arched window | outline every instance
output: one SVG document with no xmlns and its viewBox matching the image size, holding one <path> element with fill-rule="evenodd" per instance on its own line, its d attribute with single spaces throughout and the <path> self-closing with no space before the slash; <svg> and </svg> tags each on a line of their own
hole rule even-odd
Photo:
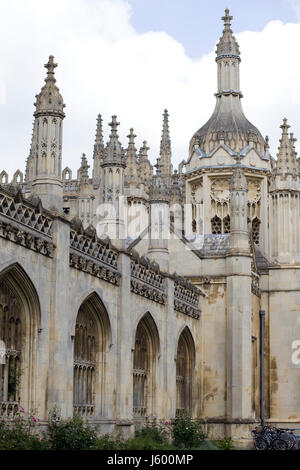
<svg viewBox="0 0 300 470">
<path fill-rule="evenodd" d="M 102 303 L 96 294 L 92 294 L 82 305 L 79 310 L 76 321 L 74 344 L 74 363 L 73 404 L 74 412 L 81 415 L 88 416 L 102 415 L 104 406 L 104 396 L 103 389 L 105 381 L 105 354 L 110 327 L 107 313 Z"/>
<path fill-rule="evenodd" d="M 143 417 L 154 412 L 155 406 L 156 390 L 157 386 L 156 377 L 157 356 L 159 345 L 158 332 L 155 324 L 150 314 L 147 314 L 139 323 L 136 331 L 133 361 L 133 415 L 136 417 Z"/>
<path fill-rule="evenodd" d="M 179 338 L 177 350 L 176 365 L 176 413 L 182 412 L 187 413 L 191 413 L 192 409 L 192 376 L 194 364 L 195 352 L 194 343 L 190 331 L 185 327 Z"/>
<path fill-rule="evenodd" d="M 36 405 L 35 401 L 36 371 L 37 363 L 36 359 L 37 333 L 40 326 L 40 310 L 39 299 L 32 283 L 23 270 L 17 263 L 3 271 L 0 276 L 0 399 L 0 415 L 7 416 L 15 413 L 19 408 L 20 403 L 26 409 L 33 409 Z"/>
<path fill-rule="evenodd" d="M 3 281 L 0 281 L 0 338 L 2 346 L 2 352 L 0 360 L 0 401 L 3 405 L 9 403 L 17 404 L 20 400 L 21 361 L 22 357 L 22 309 L 18 300 L 12 292 Z"/>
</svg>

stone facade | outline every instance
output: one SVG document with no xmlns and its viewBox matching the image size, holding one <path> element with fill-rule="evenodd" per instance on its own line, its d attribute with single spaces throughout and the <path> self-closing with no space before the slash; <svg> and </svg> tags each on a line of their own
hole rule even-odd
<svg viewBox="0 0 300 470">
<path fill-rule="evenodd" d="M 299 365 L 292 357 L 295 342 L 300 340 L 300 168 L 294 146 L 295 140 L 284 118 L 277 161 L 270 154 L 268 140 L 246 119 L 241 106 L 240 75 L 240 50 L 230 27 L 232 18 L 225 10 L 223 33 L 217 47 L 218 86 L 215 111 L 209 121 L 195 133 L 191 140 L 188 158 L 173 172 L 168 111 L 164 110 L 162 139 L 155 175 L 149 160 L 147 142 L 137 151 L 134 130 L 130 129 L 128 147 L 124 150 L 117 133 L 117 116 L 112 116 L 110 141 L 103 143 L 103 119 L 98 115 L 91 178 L 87 158 L 83 155 L 76 179 L 68 166 L 62 171 L 62 130 L 65 106 L 54 77 L 55 59 L 50 55 L 45 84 L 37 98 L 32 140 L 25 175 L 18 169 L 10 182 L 5 170 L 0 175 L 0 335 L 1 345 L 0 406 L 2 415 L 10 415 L 21 406 L 37 410 L 43 420 L 54 405 L 60 407 L 62 416 L 70 416 L 76 412 L 101 425 L 102 433 L 121 429 L 126 436 L 147 416 L 172 420 L 179 409 L 203 420 L 204 427 L 212 438 L 231 437 L 241 445 L 247 445 L 260 415 L 259 310 L 266 311 L 265 352 L 265 414 L 268 422 L 295 427 L 300 422 Z"/>
</svg>

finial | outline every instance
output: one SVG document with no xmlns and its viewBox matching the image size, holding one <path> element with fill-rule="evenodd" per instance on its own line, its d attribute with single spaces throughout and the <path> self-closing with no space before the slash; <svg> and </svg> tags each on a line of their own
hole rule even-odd
<svg viewBox="0 0 300 470">
<path fill-rule="evenodd" d="M 224 16 L 221 18 L 224 22 L 225 29 L 230 29 L 232 18 L 233 20 L 233 17 L 229 15 L 230 12 L 228 8 L 226 8 L 225 11 L 225 16 Z"/>
<path fill-rule="evenodd" d="M 148 150 L 151 148 L 147 146 L 147 141 L 145 141 L 147 140 L 143 141 L 143 145 L 140 149 L 140 160 L 144 160 L 148 158 Z"/>
<path fill-rule="evenodd" d="M 282 129 L 282 135 L 286 135 L 288 134 L 288 130 L 290 127 L 291 126 L 287 124 L 287 120 L 285 117 L 283 120 L 283 124 L 279 127 Z"/>
<path fill-rule="evenodd" d="M 47 75 L 46 81 L 49 80 L 56 81 L 54 77 L 54 70 L 57 66 L 57 65 L 54 61 L 54 57 L 55 56 L 51 55 L 49 57 L 48 63 L 43 66 L 48 70 Z"/>
<path fill-rule="evenodd" d="M 294 136 L 294 133 L 290 133 L 290 139 L 293 144 L 297 142 L 297 140 Z"/>
<path fill-rule="evenodd" d="M 117 128 L 120 124 L 121 123 L 117 122 L 117 116 L 115 115 L 112 116 L 112 122 L 108 124 L 111 128 L 111 137 L 115 137 L 114 136 L 118 137 L 117 134 Z"/>
<path fill-rule="evenodd" d="M 82 157 L 81 158 L 82 162 L 82 166 L 86 165 L 87 162 L 86 155 L 85 153 L 82 153 Z"/>
<path fill-rule="evenodd" d="M 132 128 L 130 129 L 130 133 L 127 137 L 129 140 L 129 144 L 134 144 L 134 141 L 137 136 L 134 133 L 134 129 Z"/>
</svg>

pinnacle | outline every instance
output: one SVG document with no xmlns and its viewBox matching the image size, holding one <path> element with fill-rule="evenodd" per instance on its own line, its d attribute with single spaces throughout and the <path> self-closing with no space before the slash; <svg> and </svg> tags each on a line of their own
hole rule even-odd
<svg viewBox="0 0 300 470">
<path fill-rule="evenodd" d="M 133 144 L 134 146 L 134 141 L 137 136 L 134 133 L 134 129 L 132 128 L 130 129 L 130 133 L 127 137 L 129 140 L 129 144 Z"/>
<path fill-rule="evenodd" d="M 277 160 L 277 169 L 281 172 L 288 172 L 292 171 L 296 169 L 296 154 L 294 144 L 296 140 L 293 133 L 291 133 L 289 138 L 288 130 L 290 127 L 287 122 L 288 122 L 286 118 L 284 118 L 283 123 L 280 127 L 282 130 L 282 135 L 280 141 L 280 145 L 278 149 Z"/>
<path fill-rule="evenodd" d="M 143 141 L 143 145 L 140 149 L 140 161 L 145 160 L 149 159 L 148 158 L 148 150 L 151 148 L 147 146 L 147 141 Z"/>
<path fill-rule="evenodd" d="M 282 130 L 282 135 L 288 135 L 288 130 L 290 127 L 291 126 L 287 124 L 287 118 L 283 118 L 283 123 L 280 127 Z"/>
<path fill-rule="evenodd" d="M 121 123 L 117 122 L 117 116 L 115 115 L 112 116 L 112 122 L 108 124 L 111 128 L 111 137 L 118 137 L 117 134 L 117 128 L 120 124 Z"/>
<path fill-rule="evenodd" d="M 95 144 L 103 144 L 103 125 L 102 127 L 103 120 L 101 114 L 98 114 L 97 119 L 96 136 L 96 140 Z"/>
<path fill-rule="evenodd" d="M 230 12 L 228 8 L 226 8 L 225 11 L 225 16 L 224 16 L 221 18 L 224 22 L 225 29 L 230 29 L 231 22 L 233 18 L 233 17 L 229 15 Z"/>
<path fill-rule="evenodd" d="M 233 18 L 229 13 L 228 7 L 225 11 L 225 16 L 221 17 L 224 22 L 224 26 L 223 33 L 217 45 L 217 60 L 225 55 L 229 55 L 238 56 L 240 55 L 239 46 L 236 40 L 230 27 L 231 26 L 231 22 Z"/>
<path fill-rule="evenodd" d="M 47 75 L 47 79 L 46 77 L 45 81 L 51 80 L 52 81 L 56 81 L 54 77 L 54 69 L 59 65 L 54 62 L 54 57 L 55 56 L 51 55 L 49 57 L 48 63 L 43 66 L 48 70 Z"/>
</svg>

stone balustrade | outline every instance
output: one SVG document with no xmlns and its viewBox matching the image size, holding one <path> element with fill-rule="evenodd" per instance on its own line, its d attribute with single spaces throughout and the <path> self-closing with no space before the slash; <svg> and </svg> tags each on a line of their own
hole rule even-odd
<svg viewBox="0 0 300 470">
<path fill-rule="evenodd" d="M 75 414 L 86 417 L 91 417 L 94 415 L 95 409 L 95 405 L 91 404 L 74 404 L 73 407 L 74 414 Z"/>
<path fill-rule="evenodd" d="M 15 414 L 19 412 L 19 402 L 16 402 L 7 401 L 3 402 L 0 402 L 0 416 L 3 418 L 10 418 L 14 416 Z"/>
</svg>

